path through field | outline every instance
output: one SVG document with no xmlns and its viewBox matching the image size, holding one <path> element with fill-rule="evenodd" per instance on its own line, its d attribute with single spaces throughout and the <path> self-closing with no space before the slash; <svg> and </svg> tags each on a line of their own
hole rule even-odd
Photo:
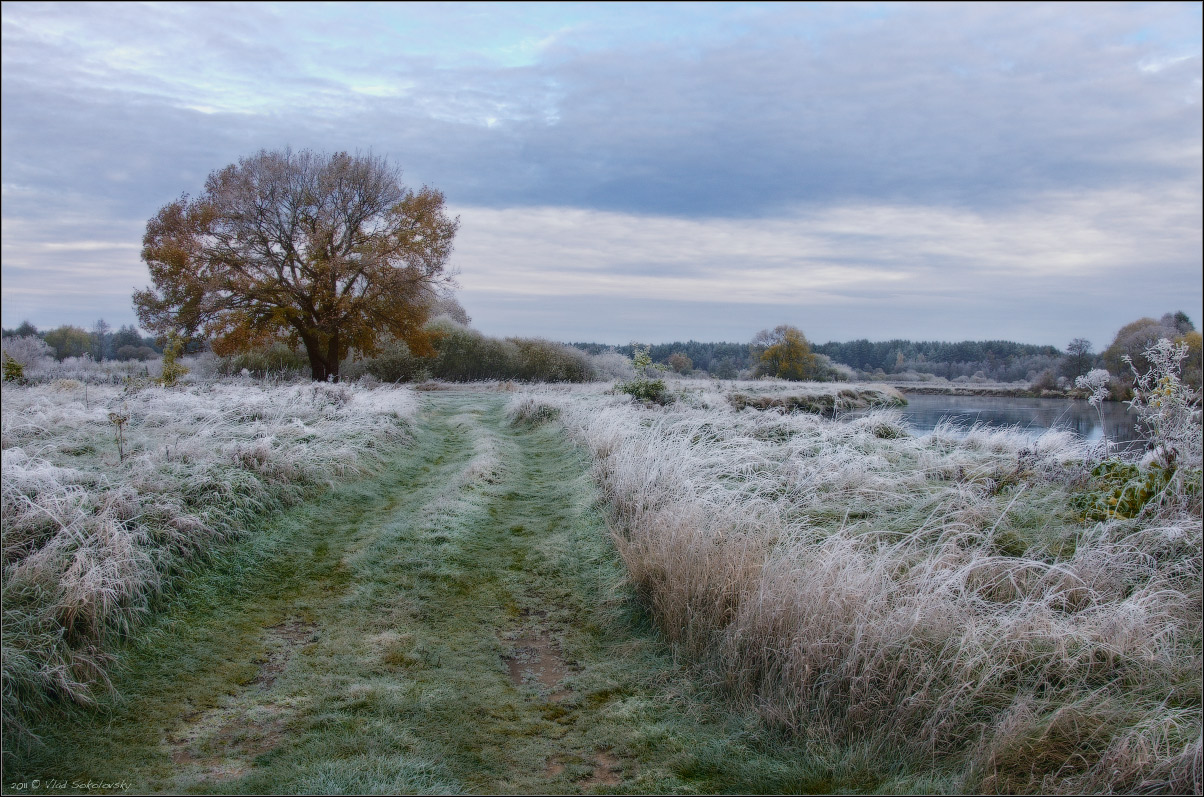
<svg viewBox="0 0 1204 797">
<path fill-rule="evenodd" d="M 196 581 L 151 629 L 148 642 L 125 650 L 114 684 L 123 698 L 104 702 L 101 712 L 75 712 L 39 727 L 45 745 L 7 766 L 4 789 L 36 779 L 72 792 L 88 784 L 128 784 L 131 791 L 444 793 L 683 792 L 799 792 L 843 787 L 816 775 L 822 769 L 711 702 L 672 661 L 623 585 L 583 456 L 554 427 L 511 426 L 504 417 L 504 393 L 428 393 L 415 439 L 381 475 L 339 487 L 239 544 L 227 561 Z"/>
</svg>

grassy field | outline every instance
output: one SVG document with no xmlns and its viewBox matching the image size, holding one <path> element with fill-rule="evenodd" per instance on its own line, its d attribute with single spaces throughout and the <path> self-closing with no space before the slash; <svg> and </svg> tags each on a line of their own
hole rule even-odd
<svg viewBox="0 0 1204 797">
<path fill-rule="evenodd" d="M 65 383 L 4 390 L 5 790 L 84 791 L 90 782 L 153 792 L 434 793 L 1199 792 L 1201 783 L 1201 532 L 1199 500 L 1154 502 L 1134 519 L 1086 520 L 1078 498 L 1100 488 L 1090 468 L 1099 456 L 1068 435 L 945 427 L 917 437 L 888 409 L 846 422 L 829 415 L 892 396 L 787 385 L 670 383 L 674 404 L 642 406 L 599 385 L 518 390 L 509 384 L 428 390 L 319 385 L 260 387 L 244 382 L 126 392 Z M 806 402 L 829 416 L 783 411 Z M 120 448 L 109 412 L 125 418 Z"/>
<path fill-rule="evenodd" d="M 6 750 L 21 743 L 26 722 L 65 700 L 86 704 L 105 683 L 112 643 L 132 636 L 154 606 L 188 576 L 203 569 L 226 542 L 252 532 L 263 517 L 314 495 L 336 481 L 380 465 L 379 452 L 407 440 L 417 404 L 412 391 L 301 385 L 264 388 L 248 384 L 207 384 L 172 390 L 151 387 L 132 390 L 61 380 L 28 388 L 5 383 L 3 397 L 3 708 Z"/>
<path fill-rule="evenodd" d="M 504 394 L 429 393 L 411 444 L 395 452 L 377 475 L 344 485 L 257 528 L 118 655 L 122 665 L 112 680 L 117 696 L 102 700 L 99 711 L 68 711 L 33 726 L 43 743 L 8 763 L 5 781 L 119 782 L 154 792 L 573 792 L 801 792 L 891 783 L 889 771 L 866 759 L 840 763 L 830 746 L 805 750 L 765 729 L 758 719 L 714 704 L 674 659 L 631 594 L 598 510 L 587 458 L 553 426 L 507 421 Z"/>
<path fill-rule="evenodd" d="M 1084 517 L 1082 497 L 1100 495 L 1101 477 L 1090 469 L 1099 456 L 1066 432 L 1035 437 L 1018 431 L 940 427 L 930 435 L 913 436 L 891 409 L 846 422 L 809 414 L 726 409 L 722 391 L 688 396 L 666 407 L 639 405 L 600 391 L 548 389 L 514 399 L 516 416 L 555 417 L 591 452 L 629 578 L 661 629 L 702 678 L 742 707 L 759 711 L 769 727 L 873 749 L 878 759 L 941 777 L 944 791 L 1197 792 L 1201 789 L 1201 544 L 1198 417 L 1184 435 L 1186 494 L 1171 489 L 1134 516 L 1098 522 Z"/>
</svg>

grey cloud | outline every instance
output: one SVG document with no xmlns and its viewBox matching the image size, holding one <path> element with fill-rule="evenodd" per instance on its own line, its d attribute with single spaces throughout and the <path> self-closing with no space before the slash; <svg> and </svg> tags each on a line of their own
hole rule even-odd
<svg viewBox="0 0 1204 797">
<path fill-rule="evenodd" d="M 859 198 L 975 206 L 1024 200 L 1030 191 L 1180 179 L 1199 164 L 1199 152 L 1166 158 L 1200 138 L 1199 53 L 1151 72 L 1138 65 L 1167 54 L 1153 45 L 1126 44 L 1124 37 L 1146 21 L 1167 28 L 1178 11 L 1116 7 L 938 5 L 888 8 L 883 18 L 779 5 L 743 18 L 744 35 L 684 47 L 657 42 L 576 52 L 570 35 L 538 65 L 518 68 L 438 67 L 429 57 L 387 52 L 388 32 L 376 31 L 362 53 L 270 8 L 159 7 L 143 12 L 124 7 L 110 20 L 91 7 L 72 6 L 104 41 L 169 44 L 198 83 L 223 84 L 230 94 L 261 98 L 261 109 L 244 116 L 187 116 L 180 106 L 203 101 L 206 89 L 176 85 L 141 71 L 132 75 L 117 63 L 79 66 L 68 41 L 6 40 L 5 91 L 27 89 L 5 102 L 5 134 L 33 125 L 21 107 L 42 100 L 53 108 L 62 133 L 39 145 L 6 146 L 6 161 L 62 145 L 85 130 L 137 138 L 159 133 L 164 158 L 199 148 L 214 154 L 209 170 L 260 146 L 343 146 L 346 141 L 395 155 L 412 172 L 435 181 L 459 202 L 496 205 L 553 204 L 684 215 L 764 215 L 795 204 L 829 203 Z M 398 97 L 357 96 L 341 78 L 319 73 L 327 65 L 388 84 L 411 86 Z M 803 23 L 821 27 L 820 35 L 797 36 Z"/>
<path fill-rule="evenodd" d="M 1143 154 L 1150 146 L 1173 150 L 1199 138 L 1200 106 L 1183 101 L 1200 66 L 1199 56 L 1180 63 L 1178 75 L 1145 74 L 1136 67 L 1143 55 L 1140 49 L 1093 41 L 1091 33 L 1115 37 L 1117 32 L 1093 19 L 1114 12 L 1096 7 L 1080 12 L 1066 7 L 1038 50 L 1028 43 L 1034 32 L 1029 26 L 996 27 L 1000 20 L 1030 7 L 1004 7 L 984 16 L 971 7 L 944 5 L 945 28 L 934 28 L 932 10 L 904 11 L 888 24 L 848 34 L 817 51 L 767 30 L 694 59 L 667 52 L 594 54 L 564 63 L 558 76 L 566 92 L 557 127 L 529 130 L 531 149 L 553 152 L 547 184 L 562 187 L 564 200 L 619 209 L 725 215 L 766 212 L 786 204 L 841 201 L 854 197 L 974 205 L 1024 199 L 1026 193 L 1057 187 L 1095 188 L 1117 182 L 1181 178 L 1183 169 L 1198 163 L 1198 155 L 1173 164 L 1151 163 Z M 587 175 L 607 174 L 591 182 L 573 184 L 566 171 L 584 161 Z M 974 40 L 989 33 L 996 38 L 996 54 L 984 53 Z M 1094 31 L 1069 33 L 1077 22 Z"/>
<path fill-rule="evenodd" d="M 728 28 L 691 36 L 645 35 L 634 43 L 587 28 L 564 32 L 527 66 L 498 66 L 483 55 L 441 58 L 392 45 L 397 36 L 373 5 L 334 29 L 287 5 L 4 5 L 3 134 L 6 324 L 23 277 L 57 265 L 65 254 L 37 247 L 51 237 L 130 244 L 154 210 L 183 192 L 198 192 L 207 173 L 263 148 L 372 149 L 404 167 L 409 183 L 431 183 L 460 206 L 533 209 L 564 206 L 659 218 L 804 219 L 808 209 L 875 204 L 959 209 L 990 216 L 1050 194 L 1093 196 L 1138 188 L 1144 197 L 1167 196 L 1187 209 L 1178 227 L 1159 221 L 1132 251 L 1155 251 L 1160 282 L 1143 287 L 1160 303 L 1105 323 L 1111 330 L 1143 311 L 1159 316 L 1181 295 L 1198 295 L 1201 110 L 1198 8 L 1174 5 L 1051 5 L 745 6 L 724 11 Z M 932 275 L 931 295 L 966 259 L 959 253 L 926 252 L 924 262 L 899 264 L 892 228 L 868 222 L 826 232 L 825 263 L 906 268 Z M 1049 313 L 1042 342 L 1058 342 L 1062 326 L 1084 325 L 1124 289 L 1061 282 L 1050 289 L 1076 321 L 1062 324 L 1051 300 L 993 298 L 999 308 Z M 933 317 L 933 306 L 889 300 L 860 287 L 844 293 L 834 286 L 831 295 L 851 306 L 858 296 L 884 335 L 951 336 L 907 326 L 910 312 Z M 617 278 L 647 270 L 668 279 L 690 280 L 699 263 L 611 257 L 613 239 L 582 241 Z M 792 319 L 766 304 L 729 308 L 738 330 Z M 474 293 L 466 273 L 469 309 L 483 324 L 504 322 L 488 307 L 515 308 L 517 299 Z M 137 260 L 128 248 L 87 255 L 91 267 L 123 275 Z M 719 320 L 725 313 L 661 296 L 669 316 L 688 326 L 692 315 Z M 1142 207 L 1105 204 L 1094 227 L 1124 227 Z M 578 297 L 563 300 L 574 323 L 615 308 Z M 466 12 L 422 5 L 412 12 L 430 17 Z M 44 234 L 15 233 L 13 222 L 45 224 Z M 522 324 L 553 317 L 523 305 Z M 972 287 L 999 292 L 1000 286 L 980 274 Z M 976 305 L 961 324 L 994 317 Z M 1005 311 L 989 334 L 1007 337 Z M 768 262 L 754 251 L 749 268 Z"/>
</svg>

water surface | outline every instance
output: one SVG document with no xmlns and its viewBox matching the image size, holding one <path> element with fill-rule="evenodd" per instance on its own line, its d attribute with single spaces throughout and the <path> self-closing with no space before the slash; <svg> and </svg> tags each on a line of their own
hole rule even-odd
<svg viewBox="0 0 1204 797">
<path fill-rule="evenodd" d="M 1071 430 L 1089 442 L 1099 441 L 1106 432 L 1109 440 L 1121 443 L 1139 443 L 1144 439 L 1135 429 L 1136 417 L 1124 402 L 1103 402 L 1099 411 L 1084 400 L 1033 398 L 906 394 L 908 405 L 900 409 L 905 419 L 918 433 L 932 431 L 941 420 L 949 419 L 960 425 L 967 427 L 977 424 L 993 427 L 1013 427 L 1038 435 L 1051 428 Z"/>
</svg>

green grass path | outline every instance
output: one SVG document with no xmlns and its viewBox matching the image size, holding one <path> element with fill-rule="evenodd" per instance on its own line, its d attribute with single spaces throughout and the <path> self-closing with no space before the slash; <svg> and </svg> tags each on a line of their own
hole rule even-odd
<svg viewBox="0 0 1204 797">
<path fill-rule="evenodd" d="M 624 587 L 583 456 L 551 425 L 533 428 L 506 423 L 504 394 L 450 392 L 426 395 L 415 438 L 381 473 L 328 491 L 321 499 L 291 511 L 236 545 L 221 564 L 193 582 L 138 643 L 123 650 L 113 684 L 121 697 L 104 699 L 99 709 L 50 718 L 38 729 L 44 745 L 5 762 L 4 792 L 82 791 L 86 784 L 128 784 L 131 792 L 346 793 L 797 792 L 836 787 L 817 775 L 816 762 L 764 738 L 763 732 L 709 702 L 670 657 Z"/>
</svg>

